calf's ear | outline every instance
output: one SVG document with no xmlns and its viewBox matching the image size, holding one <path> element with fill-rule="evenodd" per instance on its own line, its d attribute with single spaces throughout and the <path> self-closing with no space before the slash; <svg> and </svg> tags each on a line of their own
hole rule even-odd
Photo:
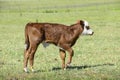
<svg viewBox="0 0 120 80">
<path fill-rule="evenodd" d="M 82 20 L 80 20 L 80 24 L 83 28 L 84 26 L 84 21 Z"/>
<path fill-rule="evenodd" d="M 84 25 L 84 21 L 82 20 L 78 20 L 77 23 L 78 24 L 82 25 L 83 27 Z"/>
<path fill-rule="evenodd" d="M 78 20 L 77 23 L 78 25 L 79 23 L 84 30 L 84 25 L 85 25 L 83 20 Z"/>
</svg>

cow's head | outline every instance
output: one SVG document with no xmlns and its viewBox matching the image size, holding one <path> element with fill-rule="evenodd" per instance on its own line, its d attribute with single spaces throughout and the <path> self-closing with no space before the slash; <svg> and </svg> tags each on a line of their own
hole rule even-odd
<svg viewBox="0 0 120 80">
<path fill-rule="evenodd" d="M 82 36 L 83 35 L 93 35 L 94 33 L 92 29 L 90 27 L 87 21 L 83 20 L 79 20 L 81 21 L 78 21 L 81 25 L 83 28 Z"/>
</svg>

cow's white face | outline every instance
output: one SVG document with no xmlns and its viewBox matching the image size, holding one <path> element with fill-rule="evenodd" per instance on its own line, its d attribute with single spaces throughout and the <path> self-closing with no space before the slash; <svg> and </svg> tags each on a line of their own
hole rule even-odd
<svg viewBox="0 0 120 80">
<path fill-rule="evenodd" d="M 83 29 L 82 35 L 93 35 L 93 33 L 94 33 L 92 29 L 90 29 L 90 28 L 87 21 L 84 21 L 84 31 Z"/>
</svg>

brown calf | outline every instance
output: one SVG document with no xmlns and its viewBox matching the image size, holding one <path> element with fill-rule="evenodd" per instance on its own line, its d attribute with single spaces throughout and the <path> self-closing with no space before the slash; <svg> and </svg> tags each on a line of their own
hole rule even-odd
<svg viewBox="0 0 120 80">
<path fill-rule="evenodd" d="M 44 46 L 46 46 L 46 43 L 51 43 L 59 47 L 60 49 L 59 48 L 60 54 L 60 56 L 62 60 L 62 69 L 65 69 L 70 64 L 72 60 L 72 56 L 74 55 L 74 52 L 72 48 L 71 48 L 75 43 L 81 34 L 87 34 L 92 35 L 93 33 L 93 32 L 90 28 L 87 21 L 80 20 L 78 23 L 68 26 L 62 24 L 48 23 L 28 23 L 25 28 L 25 43 L 26 47 L 25 45 L 24 60 L 24 71 L 27 72 L 28 72 L 27 66 L 28 62 L 28 59 L 31 67 L 31 70 L 34 71 L 33 69 L 34 57 L 34 56 L 39 44 L 42 43 L 43 43 Z M 66 65 L 65 66 L 65 62 L 66 52 L 64 51 L 68 51 L 69 55 L 68 61 Z"/>
</svg>

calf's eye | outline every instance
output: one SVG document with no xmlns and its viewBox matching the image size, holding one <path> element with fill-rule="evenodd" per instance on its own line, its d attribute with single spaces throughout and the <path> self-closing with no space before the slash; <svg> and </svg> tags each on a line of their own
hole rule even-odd
<svg viewBox="0 0 120 80">
<path fill-rule="evenodd" d="M 91 28 L 88 26 L 86 26 L 87 30 Z"/>
</svg>

